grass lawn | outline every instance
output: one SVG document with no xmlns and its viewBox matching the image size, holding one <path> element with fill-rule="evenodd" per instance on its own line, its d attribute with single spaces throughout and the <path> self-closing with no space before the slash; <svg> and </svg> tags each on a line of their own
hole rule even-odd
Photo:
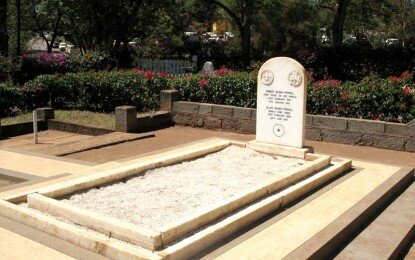
<svg viewBox="0 0 415 260">
<path fill-rule="evenodd" d="M 71 123 L 88 126 L 94 127 L 111 129 L 115 129 L 115 115 L 110 113 L 102 113 L 85 111 L 73 110 L 55 110 L 55 119 Z M 33 115 L 32 113 L 26 113 L 15 117 L 1 118 L 1 125 L 6 125 L 32 121 Z"/>
</svg>

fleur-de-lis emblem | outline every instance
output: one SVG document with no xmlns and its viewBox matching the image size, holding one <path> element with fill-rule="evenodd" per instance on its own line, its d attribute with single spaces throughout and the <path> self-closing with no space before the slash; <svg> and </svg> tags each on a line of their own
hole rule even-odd
<svg viewBox="0 0 415 260">
<path fill-rule="evenodd" d="M 294 87 L 298 87 L 302 82 L 302 74 L 301 76 L 300 72 L 296 71 L 292 71 L 289 75 L 288 80 L 289 80 L 289 84 Z"/>
</svg>

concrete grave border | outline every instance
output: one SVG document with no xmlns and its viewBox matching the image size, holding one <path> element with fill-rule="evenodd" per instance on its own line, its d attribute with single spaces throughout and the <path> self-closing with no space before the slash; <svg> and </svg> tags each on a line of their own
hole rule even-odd
<svg viewBox="0 0 415 260">
<path fill-rule="evenodd" d="M 85 218 L 85 211 L 52 199 L 71 193 L 98 185 L 122 179 L 148 169 L 165 166 L 180 161 L 191 159 L 220 150 L 234 143 L 231 140 L 216 139 L 185 147 L 157 155 L 151 156 L 132 165 L 65 182 L 41 190 L 37 193 L 28 195 L 28 203 L 45 211 L 52 214 L 57 213 L 64 217 L 68 214 L 73 218 L 75 209 L 75 217 L 102 227 L 98 231 L 111 236 L 105 241 L 93 232 L 66 224 L 55 219 L 18 206 L 6 201 L 0 201 L 1 214 L 5 213 L 6 217 L 17 220 L 87 249 L 109 257 L 124 258 L 120 256 L 130 249 L 128 257 L 136 258 L 144 254 L 146 258 L 158 256 L 150 251 L 164 246 L 163 251 L 155 251 L 161 256 L 168 258 L 174 258 L 184 254 L 191 254 L 217 241 L 301 196 L 327 181 L 335 177 L 351 167 L 351 160 L 340 160 L 332 163 L 329 156 L 313 154 L 307 154 L 306 159 L 313 162 L 312 167 L 301 167 L 294 172 L 288 171 L 271 182 L 260 188 L 256 187 L 242 195 L 203 209 L 172 224 L 164 227 L 159 231 L 150 231 L 124 222 L 111 220 L 112 226 L 107 225 L 107 218 L 88 213 Z M 187 233 L 228 214 L 250 203 L 254 203 L 226 219 L 222 220 L 203 230 L 175 244 L 167 245 Z M 96 250 L 97 245 L 90 247 L 93 240 L 106 250 Z M 130 245 L 116 239 L 116 238 L 142 246 L 143 248 Z M 140 248 L 135 253 L 131 253 L 132 248 Z M 245 144 L 238 142 L 233 145 L 245 146 Z M 313 175 L 315 171 L 320 170 L 325 167 L 327 168 Z M 279 193 L 273 194 L 282 189 Z M 76 233 L 76 229 L 81 231 Z"/>
<path fill-rule="evenodd" d="M 39 191 L 39 194 L 29 194 L 27 198 L 28 206 L 40 210 L 58 217 L 63 217 L 75 223 L 92 229 L 125 241 L 130 242 L 148 249 L 155 250 L 206 224 L 215 220 L 259 199 L 295 183 L 330 164 L 330 157 L 322 155 L 315 155 L 305 158 L 309 163 L 278 175 L 275 179 L 267 183 L 255 187 L 237 196 L 231 197 L 225 200 L 205 208 L 198 210 L 192 214 L 167 225 L 157 230 L 152 230 L 100 215 L 90 211 L 84 210 L 54 199 L 55 198 L 67 195 L 84 189 L 111 182 L 151 169 L 163 166 L 163 159 L 156 162 L 151 161 L 145 162 L 137 167 L 133 170 L 118 171 L 114 174 L 110 171 L 108 175 L 102 176 L 88 176 L 87 178 L 79 180 L 74 184 L 69 183 Z M 222 149 L 232 144 L 230 141 L 220 140 L 213 140 L 213 146 L 203 146 L 197 150 L 190 150 L 187 155 L 182 156 L 178 154 L 172 157 L 170 164 L 179 162 L 208 154 Z M 132 228 L 135 232 L 129 232 Z"/>
</svg>

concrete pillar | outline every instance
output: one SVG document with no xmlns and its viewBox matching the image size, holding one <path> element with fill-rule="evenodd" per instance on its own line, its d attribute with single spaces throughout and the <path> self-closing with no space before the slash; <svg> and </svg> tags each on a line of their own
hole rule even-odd
<svg viewBox="0 0 415 260">
<path fill-rule="evenodd" d="M 173 106 L 173 103 L 177 101 L 178 101 L 179 96 L 179 92 L 178 91 L 173 89 L 174 90 L 165 90 L 161 91 L 160 98 L 160 110 L 163 111 L 171 111 Z"/>
<path fill-rule="evenodd" d="M 54 113 L 54 109 L 52 108 L 37 108 L 36 111 L 37 115 L 37 119 L 45 122 L 49 119 L 54 119 L 55 117 Z"/>
<path fill-rule="evenodd" d="M 119 106 L 121 107 L 116 107 L 115 112 L 115 125 L 116 131 L 121 132 L 135 132 L 137 129 L 137 111 L 135 107 L 133 106 Z"/>
</svg>

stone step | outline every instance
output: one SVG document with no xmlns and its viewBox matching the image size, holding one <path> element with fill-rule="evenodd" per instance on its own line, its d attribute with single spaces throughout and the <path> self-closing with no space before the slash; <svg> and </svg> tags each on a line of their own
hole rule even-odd
<svg viewBox="0 0 415 260">
<path fill-rule="evenodd" d="M 268 227 L 242 242 L 221 255 L 218 259 L 322 259 L 331 258 L 338 247 L 345 243 L 350 236 L 367 223 L 374 214 L 384 207 L 388 200 L 404 189 L 413 179 L 413 169 L 354 161 L 355 171 L 349 173 L 350 177 L 288 215 L 272 224 Z"/>
<path fill-rule="evenodd" d="M 408 245 L 415 234 L 415 182 L 397 198 L 368 226 L 359 234 L 337 255 L 336 259 L 397 259 Z"/>
</svg>

